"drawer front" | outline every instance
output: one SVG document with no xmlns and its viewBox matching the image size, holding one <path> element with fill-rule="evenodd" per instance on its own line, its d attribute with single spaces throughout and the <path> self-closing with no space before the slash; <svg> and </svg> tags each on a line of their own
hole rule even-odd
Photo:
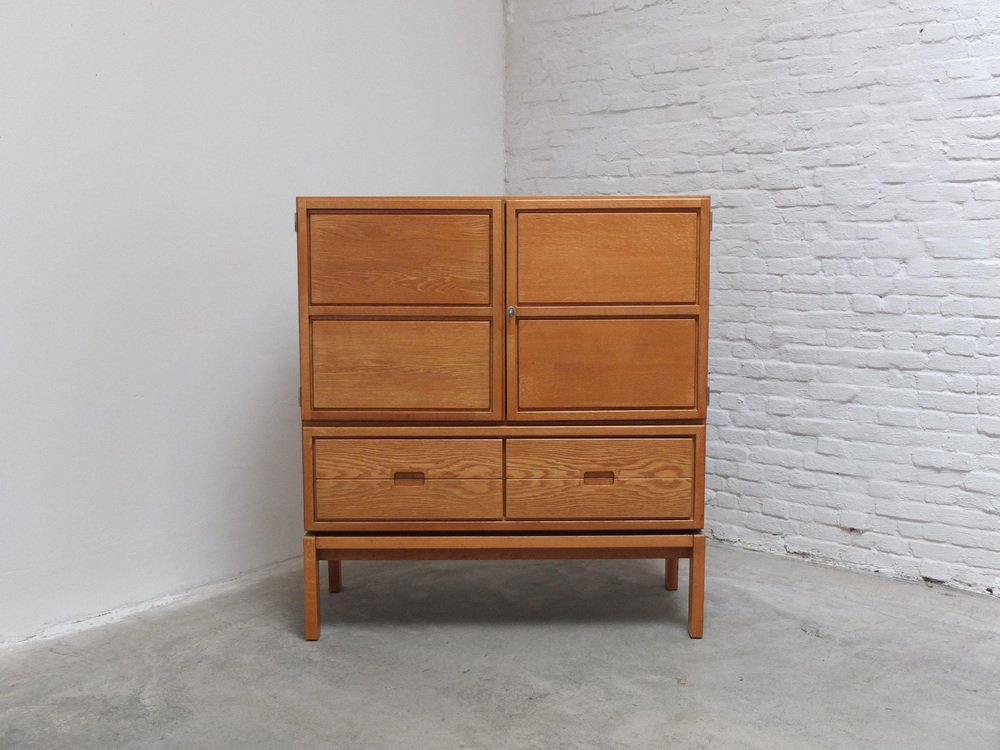
<svg viewBox="0 0 1000 750">
<path fill-rule="evenodd" d="M 315 517 L 319 521 L 462 520 L 499 520 L 503 517 L 502 439 L 376 438 L 372 439 L 320 438 L 313 442 L 313 475 L 315 479 Z"/>
<path fill-rule="evenodd" d="M 698 296 L 699 212 L 695 209 L 654 209 L 642 211 L 593 209 L 589 210 L 552 209 L 520 212 L 516 216 L 518 304 L 696 304 Z"/>
<path fill-rule="evenodd" d="M 695 455 L 695 438 L 679 437 L 675 438 L 606 438 L 534 439 L 510 439 L 507 444 L 506 470 L 508 479 L 584 479 L 589 475 L 612 475 L 612 479 L 690 478 L 694 475 Z"/>
<path fill-rule="evenodd" d="M 317 479 L 315 494 L 315 512 L 317 521 L 430 520 L 500 520 L 503 515 L 502 479 L 420 479 L 415 476 L 398 476 L 394 479 Z"/>
<path fill-rule="evenodd" d="M 694 513 L 696 449 L 694 437 L 672 438 L 546 439 L 513 439 L 508 441 L 506 458 L 507 488 L 507 517 L 511 519 L 668 519 L 691 518 Z"/>
<path fill-rule="evenodd" d="M 506 485 L 507 497 L 506 509 L 507 517 L 512 520 L 552 520 L 567 519 L 612 520 L 635 519 L 673 519 L 692 518 L 694 510 L 694 492 L 692 479 L 617 479 L 609 481 L 600 477 L 592 479 L 508 480 Z"/>
<path fill-rule="evenodd" d="M 614 319 L 524 319 L 516 322 L 516 395 L 519 418 L 530 418 L 532 411 L 547 412 L 538 418 L 559 416 L 564 419 L 602 418 L 600 412 L 618 412 L 603 418 L 626 416 L 628 410 L 636 411 L 635 418 L 669 417 L 670 410 L 693 410 L 696 405 L 696 385 L 698 381 L 698 320 L 693 318 L 620 318 Z"/>
<path fill-rule="evenodd" d="M 310 301 L 316 305 L 491 305 L 492 215 L 490 211 L 471 212 L 449 211 L 366 211 L 357 209 L 311 214 L 309 222 L 310 261 L 309 265 Z"/>
<path fill-rule="evenodd" d="M 490 412 L 494 396 L 492 389 L 491 320 L 391 320 L 369 319 L 365 320 L 317 320 L 312 323 L 312 409 L 323 411 L 368 412 L 358 416 L 379 419 L 378 412 L 440 411 Z"/>
<path fill-rule="evenodd" d="M 502 477 L 502 440 L 496 439 L 324 439 L 315 440 L 315 475 L 317 479 L 369 479 L 394 480 L 397 475 L 422 475 L 425 480 L 456 479 L 498 479 Z"/>
</svg>

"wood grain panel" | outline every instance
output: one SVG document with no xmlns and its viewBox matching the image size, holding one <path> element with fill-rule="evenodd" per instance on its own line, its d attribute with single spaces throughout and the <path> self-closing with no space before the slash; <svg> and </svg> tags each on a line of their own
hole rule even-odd
<svg viewBox="0 0 1000 750">
<path fill-rule="evenodd" d="M 500 519 L 503 513 L 502 479 L 452 479 L 428 480 L 422 484 L 397 484 L 392 480 L 346 479 L 322 479 L 316 481 L 315 510 L 317 520 L 418 520 L 450 519 L 455 520 Z"/>
<path fill-rule="evenodd" d="M 694 408 L 698 345 L 696 320 L 689 318 L 621 318 L 617 319 L 522 319 L 517 322 L 516 353 L 517 409 L 554 411 L 565 410 L 640 409 L 644 410 Z"/>
<path fill-rule="evenodd" d="M 396 410 L 488 410 L 491 405 L 491 322 L 483 320 L 319 320 L 312 323 L 312 343 L 313 405 L 315 409 Z"/>
<path fill-rule="evenodd" d="M 517 304 L 584 303 L 588 304 L 641 303 L 679 304 L 696 302 L 698 290 L 698 210 L 636 211 L 581 210 L 521 211 L 517 212 Z"/>
<path fill-rule="evenodd" d="M 490 305 L 491 218 L 489 213 L 447 213 L 337 212 L 311 214 L 309 221 L 311 302 L 315 304 L 414 304 Z"/>
<path fill-rule="evenodd" d="M 437 536 L 317 536 L 313 544 L 319 559 L 513 559 L 646 557 L 689 556 L 693 541 L 693 534 L 597 535 L 558 535 L 459 535 Z"/>
<path fill-rule="evenodd" d="M 689 478 L 693 476 L 695 455 L 693 438 L 659 439 L 586 439 L 570 439 L 508 440 L 506 455 L 506 476 L 510 479 L 580 479 L 587 472 L 612 472 L 616 479 L 647 478 Z"/>
<path fill-rule="evenodd" d="M 502 478 L 502 441 L 498 439 L 320 439 L 315 442 L 315 476 L 320 479 L 392 479 L 396 472 L 423 472 L 428 480 L 463 478 Z"/>
<path fill-rule="evenodd" d="M 513 423 L 490 425 L 437 424 L 433 425 L 375 425 L 369 424 L 303 425 L 304 436 L 308 439 L 339 438 L 421 438 L 425 437 L 442 438 L 446 437 L 469 438 L 571 438 L 604 437 L 613 438 L 652 437 L 692 437 L 700 442 L 704 440 L 705 426 L 701 424 L 681 424 L 660 422 L 649 424 L 572 424 L 568 423 L 534 424 Z"/>
<path fill-rule="evenodd" d="M 506 483 L 506 517 L 510 519 L 618 519 L 641 518 L 691 518 L 693 511 L 693 483 L 691 479 L 622 479 L 606 485 L 589 485 L 578 479 L 522 480 L 509 479 Z"/>
</svg>

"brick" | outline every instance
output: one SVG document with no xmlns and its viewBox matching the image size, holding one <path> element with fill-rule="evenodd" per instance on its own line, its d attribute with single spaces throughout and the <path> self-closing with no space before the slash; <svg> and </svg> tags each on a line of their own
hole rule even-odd
<svg viewBox="0 0 1000 750">
<path fill-rule="evenodd" d="M 1000 513 L 1000 262 L 996 253 L 1000 222 L 1000 29 L 977 3 L 942 4 L 940 0 L 845 0 L 839 4 L 810 4 L 807 22 L 791 0 L 765 4 L 736 0 L 727 7 L 740 23 L 721 23 L 715 7 L 647 0 L 583 0 L 579 3 L 518 3 L 509 27 L 506 138 L 509 194 L 710 193 L 716 210 L 712 244 L 710 367 L 714 394 L 710 414 L 707 526 L 718 539 L 916 578 L 923 576 L 982 592 L 999 577 L 996 524 Z"/>
</svg>

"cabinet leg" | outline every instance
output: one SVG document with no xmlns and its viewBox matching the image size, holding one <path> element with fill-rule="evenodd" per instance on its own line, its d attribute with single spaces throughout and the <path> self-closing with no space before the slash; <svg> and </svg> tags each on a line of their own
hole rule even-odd
<svg viewBox="0 0 1000 750">
<path fill-rule="evenodd" d="M 700 534 L 693 536 L 692 547 L 689 570 L 690 575 L 689 590 L 689 618 L 688 625 L 690 638 L 701 638 L 703 634 L 704 616 L 705 553 L 705 536 Z"/>
<path fill-rule="evenodd" d="M 330 559 L 328 562 L 328 585 L 330 593 L 339 593 L 342 589 L 342 578 L 341 561 Z"/>
<path fill-rule="evenodd" d="M 313 641 L 319 639 L 320 629 L 319 588 L 319 569 L 315 537 L 305 535 L 303 543 L 304 552 L 303 557 L 304 562 L 305 636 L 306 640 Z"/>
<path fill-rule="evenodd" d="M 679 558 L 667 558 L 665 570 L 665 588 L 672 591 L 677 590 L 679 581 Z"/>
</svg>

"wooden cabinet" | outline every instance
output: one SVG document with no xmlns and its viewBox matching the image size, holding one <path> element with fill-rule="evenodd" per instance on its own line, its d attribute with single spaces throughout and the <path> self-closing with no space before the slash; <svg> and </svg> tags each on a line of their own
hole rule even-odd
<svg viewBox="0 0 1000 750">
<path fill-rule="evenodd" d="M 297 208 L 304 478 L 306 633 L 311 640 L 319 635 L 318 563 L 327 559 L 331 591 L 340 589 L 341 559 L 486 559 L 584 557 L 657 557 L 665 560 L 666 588 L 677 588 L 678 559 L 690 558 L 689 633 L 702 636 L 704 559 L 703 519 L 708 309 L 709 199 L 704 197 L 632 197 L 628 198 L 299 198 Z"/>
</svg>

